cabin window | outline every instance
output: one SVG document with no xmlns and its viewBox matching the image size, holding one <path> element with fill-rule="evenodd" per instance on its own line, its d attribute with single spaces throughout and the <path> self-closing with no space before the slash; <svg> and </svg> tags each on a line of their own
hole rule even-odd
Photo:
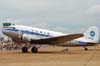
<svg viewBox="0 0 100 66">
<path fill-rule="evenodd" d="M 38 35 L 38 31 L 36 31 L 36 35 Z"/>
<path fill-rule="evenodd" d="M 42 34 L 42 31 L 39 32 Z"/>
<path fill-rule="evenodd" d="M 49 35 L 50 35 L 50 33 L 46 33 Z"/>
<path fill-rule="evenodd" d="M 12 28 L 15 29 L 15 27 Z"/>
<path fill-rule="evenodd" d="M 35 32 L 38 33 L 38 31 Z"/>
</svg>

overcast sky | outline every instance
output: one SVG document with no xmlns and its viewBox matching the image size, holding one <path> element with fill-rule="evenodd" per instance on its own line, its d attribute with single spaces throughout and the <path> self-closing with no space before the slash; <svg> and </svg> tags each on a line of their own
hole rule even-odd
<svg viewBox="0 0 100 66">
<path fill-rule="evenodd" d="M 98 26 L 96 27 L 100 27 L 100 0 L 0 0 L 0 27 L 1 27 L 2 25 L 3 22 L 11 22 L 17 24 L 25 25 L 29 26 L 42 28 L 46 29 L 53 30 L 66 33 L 78 33 L 83 32 L 89 27 L 93 25 Z M 0 30 L 2 29 L 0 28 Z"/>
</svg>

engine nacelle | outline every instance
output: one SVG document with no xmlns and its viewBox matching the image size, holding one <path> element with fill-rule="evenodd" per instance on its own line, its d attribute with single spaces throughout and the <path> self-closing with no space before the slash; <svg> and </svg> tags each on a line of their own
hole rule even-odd
<svg viewBox="0 0 100 66">
<path fill-rule="evenodd" d="M 32 38 L 32 36 L 30 35 L 23 34 L 21 37 L 22 40 L 25 41 L 30 41 Z"/>
</svg>

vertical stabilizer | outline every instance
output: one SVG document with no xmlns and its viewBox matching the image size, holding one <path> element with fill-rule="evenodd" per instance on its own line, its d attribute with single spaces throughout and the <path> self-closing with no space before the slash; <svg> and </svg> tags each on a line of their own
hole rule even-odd
<svg viewBox="0 0 100 66">
<path fill-rule="evenodd" d="M 97 43 L 99 38 L 99 29 L 95 26 L 93 26 L 89 28 L 84 34 L 84 38 L 88 40 L 90 40 Z"/>
</svg>

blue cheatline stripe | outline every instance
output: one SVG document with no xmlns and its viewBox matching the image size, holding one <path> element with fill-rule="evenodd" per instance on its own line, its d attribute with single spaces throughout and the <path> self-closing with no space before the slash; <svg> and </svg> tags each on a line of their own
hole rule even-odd
<svg viewBox="0 0 100 66">
<path fill-rule="evenodd" d="M 3 29 L 3 31 L 13 31 L 18 32 L 20 30 L 14 29 Z"/>
<path fill-rule="evenodd" d="M 24 30 L 12 29 L 3 29 L 3 31 L 8 31 L 17 32 L 21 32 L 21 30 L 24 34 L 28 34 L 35 35 L 45 37 L 53 37 L 51 35 L 47 35 L 35 32 L 31 32 L 31 31 Z"/>
<path fill-rule="evenodd" d="M 86 45 L 87 43 L 86 42 L 78 41 L 78 43 L 82 45 Z"/>
</svg>

